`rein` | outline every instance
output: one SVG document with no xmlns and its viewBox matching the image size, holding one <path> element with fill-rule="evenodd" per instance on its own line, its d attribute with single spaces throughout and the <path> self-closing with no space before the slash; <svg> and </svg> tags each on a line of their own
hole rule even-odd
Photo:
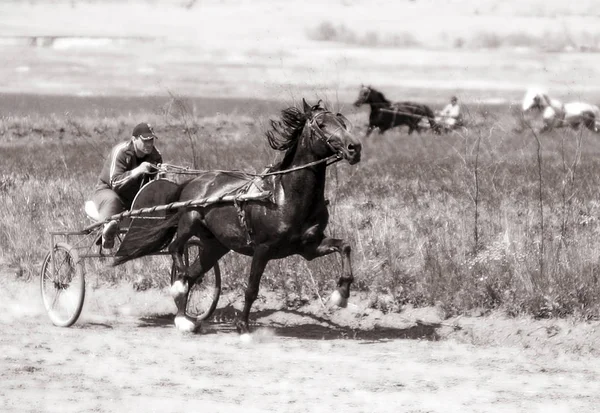
<svg viewBox="0 0 600 413">
<path fill-rule="evenodd" d="M 336 154 L 326 158 L 306 164 L 285 170 L 263 173 L 253 173 L 236 170 L 203 170 L 163 163 L 158 165 L 158 172 L 186 175 L 196 175 L 208 172 L 214 172 L 235 175 L 258 177 L 266 177 L 270 176 L 290 173 L 299 170 L 303 169 L 326 162 L 328 166 L 343 160 L 341 156 Z"/>
<path fill-rule="evenodd" d="M 262 178 L 270 176 L 286 174 L 311 167 L 320 164 L 325 163 L 329 166 L 342 160 L 342 156 L 339 152 L 326 158 L 325 158 L 302 165 L 284 170 L 280 171 L 267 172 L 263 173 L 252 173 L 235 170 L 204 170 L 192 169 L 185 167 L 163 163 L 157 166 L 159 172 L 186 175 L 196 175 L 208 172 L 226 173 L 227 174 L 243 176 L 260 177 Z M 317 117 L 325 112 L 318 114 L 308 121 L 308 125 L 312 133 L 313 133 L 327 144 L 332 151 L 336 152 L 336 149 L 331 145 L 330 140 L 319 127 L 316 121 Z"/>
</svg>

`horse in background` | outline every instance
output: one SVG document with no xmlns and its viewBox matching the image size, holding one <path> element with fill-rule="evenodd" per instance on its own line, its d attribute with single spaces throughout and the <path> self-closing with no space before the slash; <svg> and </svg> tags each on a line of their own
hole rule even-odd
<svg viewBox="0 0 600 413">
<path fill-rule="evenodd" d="M 430 127 L 435 133 L 439 134 L 442 130 L 435 120 L 435 113 L 426 105 L 409 101 L 396 102 L 394 103 L 390 101 L 379 91 L 369 86 L 362 85 L 357 99 L 354 103 L 354 106 L 359 107 L 364 104 L 368 104 L 371 109 L 366 137 L 376 128 L 382 133 L 397 126 L 406 125 L 409 127 L 408 134 L 410 135 L 415 129 L 419 134 L 421 130 L 419 125 L 424 118 L 429 122 Z"/>
<path fill-rule="evenodd" d="M 564 104 L 556 99 L 550 98 L 545 90 L 537 88 L 530 88 L 526 92 L 522 102 L 522 110 L 524 114 L 534 111 L 538 111 L 542 113 L 543 125 L 539 132 L 545 132 L 557 128 L 568 126 L 574 129 L 579 128 L 582 124 L 591 131 L 595 132 L 599 132 L 600 110 L 596 105 L 583 102 L 572 102 Z"/>
<path fill-rule="evenodd" d="M 350 131 L 348 120 L 341 114 L 332 112 L 319 105 L 309 106 L 303 99 L 303 108 L 290 107 L 282 111 L 280 120 L 271 121 L 271 128 L 266 135 L 271 148 L 285 152 L 282 161 L 262 177 L 271 184 L 272 201 L 243 201 L 215 203 L 199 207 L 183 208 L 164 222 L 146 231 L 137 238 L 128 240 L 132 247 L 129 255 L 115 258 L 115 265 L 162 250 L 167 246 L 177 269 L 171 288 L 177 308 L 175 324 L 182 331 L 194 331 L 197 327 L 196 322 L 185 314 L 189 290 L 194 283 L 201 282 L 204 274 L 211 269 L 220 258 L 231 251 L 252 257 L 243 310 L 235 325 L 240 333 L 249 333 L 249 311 L 258 294 L 261 278 L 268 262 L 298 254 L 309 261 L 335 252 L 341 255 L 342 273 L 330 301 L 341 307 L 346 307 L 353 276 L 351 265 L 351 247 L 347 241 L 324 235 L 329 217 L 325 193 L 327 165 L 343 159 L 353 166 L 361 160 L 361 143 Z M 181 185 L 179 189 L 178 201 L 195 200 L 227 194 L 237 194 L 254 181 L 256 175 L 230 171 L 208 171 Z M 186 242 L 195 235 L 201 242 L 199 259 L 188 268 L 183 259 Z"/>
</svg>

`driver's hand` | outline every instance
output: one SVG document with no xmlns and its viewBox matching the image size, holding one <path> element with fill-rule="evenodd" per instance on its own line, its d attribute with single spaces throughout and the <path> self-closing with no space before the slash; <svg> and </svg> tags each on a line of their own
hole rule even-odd
<svg viewBox="0 0 600 413">
<path fill-rule="evenodd" d="M 143 162 L 136 168 L 139 174 L 147 174 L 153 172 L 157 169 L 154 165 L 148 162 Z"/>
</svg>

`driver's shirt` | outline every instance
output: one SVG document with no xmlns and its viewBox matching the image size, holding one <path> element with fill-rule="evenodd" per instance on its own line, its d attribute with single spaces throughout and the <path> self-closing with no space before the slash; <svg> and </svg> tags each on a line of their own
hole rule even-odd
<svg viewBox="0 0 600 413">
<path fill-rule="evenodd" d="M 132 175 L 132 170 L 143 162 L 148 162 L 155 165 L 162 162 L 162 156 L 155 146 L 151 153 L 143 157 L 139 158 L 136 156 L 134 146 L 133 139 L 115 146 L 111 151 L 110 155 L 106 160 L 99 176 L 98 182 L 96 186 L 96 190 L 103 189 L 111 189 L 119 195 L 125 205 L 129 208 L 139 190 L 148 180 L 149 176 L 145 174 L 137 177 Z"/>
<path fill-rule="evenodd" d="M 449 103 L 440 113 L 440 115 L 444 117 L 448 117 L 457 119 L 460 115 L 460 108 L 459 104 L 455 104 Z"/>
</svg>

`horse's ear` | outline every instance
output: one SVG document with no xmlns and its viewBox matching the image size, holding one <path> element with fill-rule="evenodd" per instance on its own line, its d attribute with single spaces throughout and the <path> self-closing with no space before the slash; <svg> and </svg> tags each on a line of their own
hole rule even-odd
<svg viewBox="0 0 600 413">
<path fill-rule="evenodd" d="M 310 114 L 312 111 L 310 104 L 309 106 L 308 104 L 304 98 L 302 99 L 303 105 L 303 109 L 305 114 Z"/>
<path fill-rule="evenodd" d="M 545 102 L 548 106 L 551 106 L 551 101 L 547 94 L 543 93 L 545 94 L 542 95 Z"/>
</svg>

